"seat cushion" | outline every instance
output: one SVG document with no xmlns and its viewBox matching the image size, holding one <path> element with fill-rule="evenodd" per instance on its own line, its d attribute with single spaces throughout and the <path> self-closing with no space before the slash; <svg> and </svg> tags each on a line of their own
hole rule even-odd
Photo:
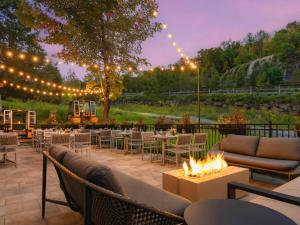
<svg viewBox="0 0 300 225">
<path fill-rule="evenodd" d="M 119 171 L 114 171 L 114 173 L 121 184 L 128 197 L 133 200 L 146 205 L 181 216 L 183 216 L 185 210 L 191 203 L 189 200 L 158 188 L 123 173 Z"/>
<path fill-rule="evenodd" d="M 93 161 L 86 160 L 81 157 L 77 154 L 73 152 L 69 151 L 70 152 L 67 152 L 63 160 L 63 165 L 71 171 L 80 177 L 89 181 L 90 182 L 109 190 L 116 193 L 120 194 L 124 194 L 122 187 L 117 180 L 109 167 Z"/>
<path fill-rule="evenodd" d="M 236 153 L 244 155 L 255 156 L 257 148 L 259 141 L 259 137 L 253 136 L 246 136 L 236 135 L 230 134 L 224 139 L 220 142 L 220 148 L 219 150 L 226 152 Z"/>
<path fill-rule="evenodd" d="M 63 160 L 65 155 L 68 151 L 68 148 L 60 145 L 52 145 L 49 149 L 49 153 L 54 159 L 60 163 L 62 163 Z"/>
<path fill-rule="evenodd" d="M 256 155 L 259 157 L 271 158 L 275 159 L 290 160 L 300 161 L 300 138 L 268 138 L 262 137 L 259 142 L 258 149 Z"/>
<path fill-rule="evenodd" d="M 229 164 L 232 163 L 240 164 L 244 165 L 249 166 L 265 169 L 277 170 L 282 171 L 286 171 L 294 169 L 299 165 L 299 161 L 287 160 L 282 160 L 265 158 L 243 155 L 234 153 L 224 152 L 224 157 L 225 159 Z M 213 153 L 221 153 L 221 151 L 215 151 L 214 149 Z"/>
</svg>

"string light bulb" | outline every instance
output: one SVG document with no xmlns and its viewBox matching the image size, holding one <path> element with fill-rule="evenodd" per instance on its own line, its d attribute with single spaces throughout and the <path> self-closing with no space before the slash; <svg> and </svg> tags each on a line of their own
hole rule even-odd
<svg viewBox="0 0 300 225">
<path fill-rule="evenodd" d="M 158 12 L 157 11 L 153 11 L 152 15 L 155 17 L 159 16 L 158 15 Z"/>
<path fill-rule="evenodd" d="M 19 58 L 22 60 L 24 60 L 26 56 L 24 55 L 26 54 L 21 53 L 20 55 L 19 53 Z"/>
<path fill-rule="evenodd" d="M 161 28 L 162 26 L 162 29 L 167 29 L 167 24 L 162 24 Z"/>
<path fill-rule="evenodd" d="M 33 62 L 38 62 L 39 60 L 40 59 L 36 56 L 33 56 L 32 59 Z"/>
<path fill-rule="evenodd" d="M 180 69 L 182 71 L 186 70 L 185 69 L 184 66 L 181 66 Z"/>
<path fill-rule="evenodd" d="M 174 47 L 178 44 L 174 41 L 172 44 Z"/>
<path fill-rule="evenodd" d="M 11 57 L 9 58 L 13 57 L 13 52 L 9 51 L 6 52 L 7 57 Z"/>
<path fill-rule="evenodd" d="M 170 39 L 172 39 L 173 35 L 172 34 L 168 34 L 167 37 Z"/>
</svg>

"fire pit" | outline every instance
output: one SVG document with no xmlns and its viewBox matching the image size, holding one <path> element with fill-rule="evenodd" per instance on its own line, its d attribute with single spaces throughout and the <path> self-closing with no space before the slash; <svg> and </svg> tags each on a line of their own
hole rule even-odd
<svg viewBox="0 0 300 225">
<path fill-rule="evenodd" d="M 193 202 L 201 200 L 214 199 L 227 199 L 227 184 L 232 181 L 236 181 L 244 183 L 249 183 L 249 170 L 244 168 L 228 166 L 221 153 L 220 155 L 208 155 L 207 160 L 197 161 L 190 157 L 189 163 L 184 163 L 182 169 L 165 172 L 163 174 L 163 189 L 178 195 L 185 197 Z M 237 197 L 243 197 L 245 194 L 245 192 L 239 191 L 237 193 Z"/>
</svg>

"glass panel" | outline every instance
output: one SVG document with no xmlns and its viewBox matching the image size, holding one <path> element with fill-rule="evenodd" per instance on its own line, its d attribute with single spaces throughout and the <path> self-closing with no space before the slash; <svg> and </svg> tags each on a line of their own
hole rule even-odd
<svg viewBox="0 0 300 225">
<path fill-rule="evenodd" d="M 9 129 L 12 129 L 12 110 L 4 110 L 4 124 L 8 126 Z"/>
<path fill-rule="evenodd" d="M 74 116 L 77 117 L 75 116 L 80 116 L 80 108 L 79 101 L 75 101 L 73 102 L 74 106 Z"/>
<path fill-rule="evenodd" d="M 29 119 L 28 117 L 29 124 L 29 128 L 34 127 L 35 127 L 36 121 L 36 112 L 34 111 L 29 111 Z"/>
<path fill-rule="evenodd" d="M 90 101 L 90 110 L 91 116 L 96 116 L 96 103 L 94 101 Z"/>
</svg>

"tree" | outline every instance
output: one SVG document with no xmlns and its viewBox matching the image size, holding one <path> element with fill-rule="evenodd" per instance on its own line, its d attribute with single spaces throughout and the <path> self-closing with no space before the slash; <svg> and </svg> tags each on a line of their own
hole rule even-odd
<svg viewBox="0 0 300 225">
<path fill-rule="evenodd" d="M 38 33 L 33 31 L 27 26 L 21 23 L 16 15 L 16 10 L 20 0 L 1 0 L 0 3 L 0 62 L 5 64 L 8 66 L 32 75 L 41 79 L 44 79 L 48 81 L 53 81 L 57 83 L 61 83 L 61 76 L 56 66 L 51 64 L 43 64 L 41 59 L 38 63 L 33 63 L 29 60 L 27 58 L 20 63 L 20 61 L 17 57 L 7 58 L 4 53 L 8 50 L 11 50 L 16 55 L 23 51 L 31 55 L 37 55 L 41 58 L 45 57 L 46 54 L 39 44 L 38 39 Z M 15 91 L 15 89 L 7 86 L 3 88 L 2 93 L 4 97 L 9 96 L 17 97 L 25 100 L 29 98 L 33 98 L 38 99 L 38 96 L 30 93 L 24 94 L 24 92 Z M 10 81 L 16 82 L 22 85 L 28 85 L 30 82 L 30 87 L 35 88 L 41 88 L 37 84 L 16 76 L 1 70 L 0 73 L 1 77 Z"/>
<path fill-rule="evenodd" d="M 112 89 L 120 80 L 121 71 L 123 71 L 129 67 L 135 68 L 140 64 L 146 63 L 146 60 L 140 57 L 141 49 L 141 43 L 156 32 L 161 29 L 161 24 L 157 22 L 153 21 L 155 12 L 158 6 L 155 0 L 137 0 L 133 1 L 123 0 L 88 0 L 84 1 L 50 0 L 22 0 L 19 8 L 18 15 L 23 22 L 36 30 L 42 32 L 41 41 L 51 44 L 58 44 L 63 47 L 58 56 L 68 62 L 74 62 L 81 65 L 83 63 L 91 65 L 88 69 L 100 83 L 95 86 L 101 86 L 104 105 L 103 120 L 107 121 L 109 114 L 110 95 L 113 95 Z M 120 70 L 117 74 L 116 69 L 120 66 Z"/>
</svg>

